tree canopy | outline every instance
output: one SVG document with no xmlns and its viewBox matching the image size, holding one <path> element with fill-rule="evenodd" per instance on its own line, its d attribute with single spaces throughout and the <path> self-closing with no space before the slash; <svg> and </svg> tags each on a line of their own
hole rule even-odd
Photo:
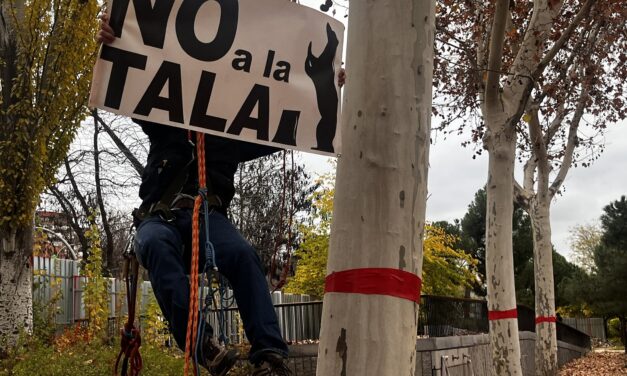
<svg viewBox="0 0 627 376">
<path fill-rule="evenodd" d="M 608 314 L 621 315 L 624 319 L 627 314 L 627 300 L 624 296 L 627 283 L 627 198 L 623 196 L 605 207 L 601 220 L 603 234 L 600 245 L 594 249 L 594 260 L 596 269 L 595 288 L 595 294 L 591 297 L 601 313 Z"/>
</svg>

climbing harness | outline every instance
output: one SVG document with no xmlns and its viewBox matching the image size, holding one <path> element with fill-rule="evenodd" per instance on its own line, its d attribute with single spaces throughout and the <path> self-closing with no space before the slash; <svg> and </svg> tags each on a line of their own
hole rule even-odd
<svg viewBox="0 0 627 376">
<path fill-rule="evenodd" d="M 129 238 L 129 242 L 123 254 L 125 260 L 123 271 L 127 294 L 126 295 L 128 311 L 128 316 L 126 322 L 121 330 L 121 349 L 117 357 L 114 369 L 114 375 L 118 375 L 118 369 L 120 368 L 120 376 L 137 376 L 141 370 L 143 365 L 141 355 L 139 351 L 141 344 L 141 338 L 139 329 L 134 326 L 136 311 L 136 301 L 138 280 L 139 264 L 131 245 L 133 228 L 131 228 L 131 235 Z M 121 367 L 120 366 L 120 360 L 122 360 Z"/>
</svg>

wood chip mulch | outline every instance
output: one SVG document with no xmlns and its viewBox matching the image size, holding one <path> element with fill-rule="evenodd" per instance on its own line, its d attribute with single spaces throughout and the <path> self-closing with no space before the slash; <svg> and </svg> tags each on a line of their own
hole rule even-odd
<svg viewBox="0 0 627 376">
<path fill-rule="evenodd" d="M 559 371 L 558 376 L 610 376 L 627 375 L 627 359 L 624 353 L 620 352 L 598 352 L 596 353 L 591 353 L 584 357 L 572 361 L 563 366 Z"/>
</svg>

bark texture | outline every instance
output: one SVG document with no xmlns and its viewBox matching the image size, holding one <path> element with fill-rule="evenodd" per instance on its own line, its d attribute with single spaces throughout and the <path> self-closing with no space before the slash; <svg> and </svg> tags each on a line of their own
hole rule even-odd
<svg viewBox="0 0 627 376">
<path fill-rule="evenodd" d="M 497 133 L 490 134 L 487 144 L 489 155 L 489 174 L 487 186 L 486 260 L 486 269 L 488 300 L 488 310 L 493 311 L 508 311 L 516 308 L 515 286 L 514 282 L 512 242 L 513 195 L 514 150 L 516 143 L 516 135 L 512 127 Z M 517 318 L 490 320 L 490 339 L 492 351 L 492 363 L 491 374 L 496 376 L 515 375 L 522 375 L 521 360 Z M 504 121 L 496 115 L 494 121 L 498 124 Z"/>
<path fill-rule="evenodd" d="M 347 79 L 342 122 L 343 154 L 338 162 L 336 193 L 327 273 L 351 269 L 379 267 L 400 269 L 421 276 L 422 262 L 422 243 L 426 202 L 433 60 L 434 1 L 406 0 L 351 2 L 348 34 Z M 415 350 L 418 304 L 391 296 L 329 293 L 324 296 L 322 325 L 317 368 L 317 375 L 413 375 L 415 371 Z"/>
<path fill-rule="evenodd" d="M 6 349 L 14 346 L 22 334 L 31 333 L 33 328 L 32 315 L 32 275 L 31 260 L 33 241 L 32 227 L 28 227 L 15 230 L 4 228 L 0 231 L 0 349 Z"/>
<path fill-rule="evenodd" d="M 534 253 L 535 297 L 535 310 L 537 318 L 555 318 L 555 302 L 554 281 L 552 257 L 551 228 L 550 224 L 549 203 L 542 200 L 533 200 L 531 209 L 533 213 L 531 216 L 533 233 Z M 536 324 L 535 367 L 537 376 L 552 376 L 557 374 L 557 348 L 556 323 L 540 320 Z"/>
</svg>

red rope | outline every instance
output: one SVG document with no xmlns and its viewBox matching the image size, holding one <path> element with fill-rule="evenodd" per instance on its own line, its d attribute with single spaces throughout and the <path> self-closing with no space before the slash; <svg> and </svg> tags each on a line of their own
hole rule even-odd
<svg viewBox="0 0 627 376">
<path fill-rule="evenodd" d="M 143 367 L 143 363 L 139 349 L 141 345 L 141 339 L 140 330 L 134 327 L 136 304 L 136 298 L 138 275 L 139 268 L 138 261 L 132 256 L 126 256 L 124 271 L 127 295 L 128 319 L 121 331 L 121 340 L 120 345 L 121 349 L 116 359 L 114 370 L 114 375 L 118 375 L 119 368 L 122 376 L 137 376 Z M 129 277 L 129 263 L 131 268 L 131 274 Z M 122 359 L 121 369 L 119 364 Z"/>
<path fill-rule="evenodd" d="M 199 194 L 194 201 L 192 236 L 192 253 L 190 279 L 190 294 L 189 309 L 187 329 L 185 351 L 185 363 L 184 374 L 187 376 L 190 370 L 190 364 L 193 364 L 194 374 L 197 372 L 195 362 L 190 361 L 194 358 L 198 324 L 198 318 L 199 304 L 198 300 L 199 260 L 199 220 L 200 210 L 202 203 L 202 198 Z M 205 154 L 204 139 L 204 134 L 198 131 L 197 136 L 197 156 L 199 187 L 201 190 L 206 188 Z"/>
</svg>

